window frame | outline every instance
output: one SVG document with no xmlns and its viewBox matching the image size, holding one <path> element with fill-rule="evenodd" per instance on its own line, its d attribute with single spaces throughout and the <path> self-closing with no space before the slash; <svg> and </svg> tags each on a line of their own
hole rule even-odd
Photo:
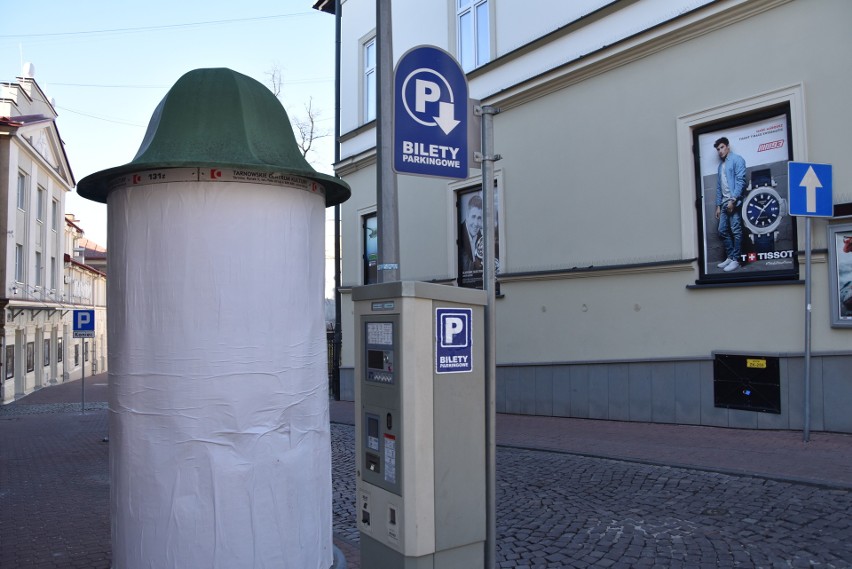
<svg viewBox="0 0 852 569">
<path fill-rule="evenodd" d="M 361 41 L 361 50 L 360 54 L 361 60 L 361 96 L 362 100 L 361 109 L 361 123 L 364 124 L 374 121 L 377 117 L 377 91 L 378 87 L 377 70 L 377 45 L 375 32 L 372 35 L 368 36 Z M 370 63 L 369 50 L 372 50 L 372 66 Z"/>
<path fill-rule="evenodd" d="M 6 359 L 5 363 L 6 367 L 5 378 L 10 379 L 14 378 L 15 372 L 15 344 L 7 344 L 6 349 Z"/>
<path fill-rule="evenodd" d="M 42 269 L 42 260 L 43 255 L 41 251 L 35 251 L 35 279 L 34 286 L 37 288 L 43 286 Z"/>
<path fill-rule="evenodd" d="M 703 229 L 699 227 L 696 209 L 696 182 L 699 173 L 693 146 L 695 133 L 716 125 L 739 122 L 750 115 L 758 115 L 768 109 L 788 107 L 788 143 L 795 160 L 807 161 L 807 152 L 805 120 L 804 87 L 801 82 L 781 88 L 764 92 L 726 104 L 703 109 L 677 117 L 677 131 L 681 221 L 681 247 L 684 258 L 698 258 L 702 250 L 701 241 Z M 698 288 L 708 283 L 703 278 L 699 260 L 696 267 L 697 277 L 696 284 L 688 286 Z M 783 278 L 761 278 L 766 281 L 788 280 Z M 736 285 L 738 279 L 731 279 L 728 284 Z"/>
<path fill-rule="evenodd" d="M 15 256 L 15 279 L 17 283 L 23 283 L 25 279 L 24 248 L 22 244 L 16 243 Z"/>
<path fill-rule="evenodd" d="M 42 224 L 44 223 L 46 204 L 46 192 L 45 188 L 40 185 L 37 188 L 36 220 L 38 223 Z"/>
<path fill-rule="evenodd" d="M 26 211 L 28 190 L 29 182 L 28 184 L 29 177 L 27 173 L 19 170 L 18 173 L 17 200 L 17 208 L 21 211 Z"/>
<path fill-rule="evenodd" d="M 361 248 L 362 252 L 361 273 L 362 285 L 375 284 L 379 282 L 378 277 L 378 220 L 376 211 L 371 211 L 360 215 Z M 371 238 L 368 234 L 368 221 L 372 219 L 375 223 L 375 236 Z M 370 254 L 374 249 L 376 257 L 371 263 Z"/>
<path fill-rule="evenodd" d="M 58 233 L 59 227 L 59 200 L 53 199 L 51 203 L 51 217 L 52 215 L 51 226 L 53 231 Z"/>
<path fill-rule="evenodd" d="M 492 14 L 490 0 L 455 0 L 456 48 L 458 60 L 464 72 L 469 72 L 491 61 Z M 483 25 L 480 20 L 482 14 L 486 15 L 487 21 Z M 483 31 L 487 32 L 488 38 L 481 37 Z M 470 22 L 464 22 L 463 18 L 470 18 Z M 469 46 L 466 45 L 465 38 L 470 40 Z M 471 54 L 466 53 L 467 48 L 471 50 Z M 467 56 L 472 57 L 472 62 Z"/>
</svg>

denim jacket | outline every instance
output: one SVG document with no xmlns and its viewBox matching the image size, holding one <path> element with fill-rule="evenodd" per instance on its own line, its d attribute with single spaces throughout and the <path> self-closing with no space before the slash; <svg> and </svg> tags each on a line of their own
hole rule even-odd
<svg viewBox="0 0 852 569">
<path fill-rule="evenodd" d="M 716 195 L 716 207 L 721 206 L 723 202 L 721 180 L 722 168 L 725 167 L 725 173 L 731 193 L 738 205 L 741 200 L 746 186 L 746 164 L 744 159 L 740 156 L 732 152 L 730 152 L 724 161 L 719 164 L 717 172 Z"/>
</svg>

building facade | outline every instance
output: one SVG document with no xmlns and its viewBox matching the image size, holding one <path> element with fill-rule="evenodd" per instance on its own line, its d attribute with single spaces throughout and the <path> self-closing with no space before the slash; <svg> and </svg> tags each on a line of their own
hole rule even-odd
<svg viewBox="0 0 852 569">
<path fill-rule="evenodd" d="M 78 225 L 64 214 L 66 192 L 72 191 L 75 183 L 57 126 L 55 109 L 33 77 L 32 66 L 28 65 L 16 82 L 0 84 L 0 238 L 3 254 L 0 272 L 3 333 L 0 337 L 0 402 L 7 403 L 45 386 L 89 375 L 106 369 L 106 331 L 105 274 L 86 265 L 77 254 L 81 248 L 76 246 L 83 233 Z M 83 308 L 96 309 L 96 338 L 83 340 L 73 337 L 73 310 Z"/>
<path fill-rule="evenodd" d="M 852 305 L 847 307 L 851 266 L 842 246 L 849 230 L 852 176 L 845 166 L 852 144 L 846 134 L 852 118 L 845 93 L 852 87 L 852 61 L 831 55 L 852 52 L 852 38 L 844 28 L 852 18 L 852 5 L 842 1 L 773 0 L 583 1 L 449 0 L 429 3 L 392 2 L 394 60 L 416 45 L 434 45 L 452 54 L 466 71 L 471 97 L 501 110 L 494 118 L 494 150 L 501 155 L 495 174 L 496 241 L 499 290 L 496 306 L 497 407 L 499 412 L 747 428 L 804 429 L 852 432 Z M 353 397 L 353 287 L 377 281 L 376 164 L 376 8 L 371 0 L 344 0 L 339 3 L 339 157 L 335 170 L 353 188 L 352 198 L 342 205 L 342 394 Z M 400 278 L 481 287 L 481 178 L 475 168 L 465 180 L 398 175 Z M 790 161 L 833 164 L 833 217 L 812 220 L 810 329 L 806 325 L 806 221 L 789 213 L 806 180 L 787 175 Z M 331 2 L 314 5 L 329 11 Z"/>
</svg>

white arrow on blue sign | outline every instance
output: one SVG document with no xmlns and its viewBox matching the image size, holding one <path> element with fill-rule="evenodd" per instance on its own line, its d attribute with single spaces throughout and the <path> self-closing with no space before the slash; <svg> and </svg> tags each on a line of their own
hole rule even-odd
<svg viewBox="0 0 852 569">
<path fill-rule="evenodd" d="M 394 89 L 394 153 L 393 168 L 396 173 L 463 179 L 469 175 L 468 153 L 468 88 L 467 79 L 459 64 L 449 53 L 435 46 L 418 46 L 406 52 L 399 61 L 395 70 Z"/>
<path fill-rule="evenodd" d="M 821 164 L 797 162 L 788 162 L 788 172 L 790 201 L 789 206 L 790 214 L 794 216 L 819 217 L 833 217 L 832 166 L 829 164 Z"/>
<path fill-rule="evenodd" d="M 95 321 L 94 310 L 90 309 L 73 310 L 73 338 L 94 338 L 95 334 Z"/>
</svg>

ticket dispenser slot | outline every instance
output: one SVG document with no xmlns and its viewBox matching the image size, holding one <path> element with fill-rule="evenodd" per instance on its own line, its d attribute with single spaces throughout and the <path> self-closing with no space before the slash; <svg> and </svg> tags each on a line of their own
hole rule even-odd
<svg viewBox="0 0 852 569">
<path fill-rule="evenodd" d="M 352 293 L 355 309 L 356 480 L 358 501 L 357 525 L 361 533 L 361 561 L 363 567 L 467 569 L 484 566 L 485 514 L 484 357 L 482 353 L 485 292 L 428 283 L 398 282 L 356 287 Z"/>
</svg>

